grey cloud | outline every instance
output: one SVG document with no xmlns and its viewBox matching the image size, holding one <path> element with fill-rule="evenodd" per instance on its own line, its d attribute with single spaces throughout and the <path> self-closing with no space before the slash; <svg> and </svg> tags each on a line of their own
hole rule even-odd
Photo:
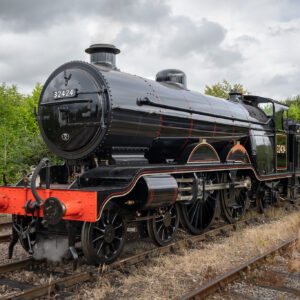
<svg viewBox="0 0 300 300">
<path fill-rule="evenodd" d="M 88 2 L 84 1 L 54 0 L 50 1 L 34 0 L 0 0 L 0 38 L 2 42 L 0 49 L 0 82 L 17 83 L 24 87 L 33 86 L 38 81 L 43 83 L 53 70 L 62 63 L 75 59 L 87 59 L 84 50 L 91 42 L 91 37 L 86 33 L 85 24 L 91 20 L 100 22 L 98 33 L 102 31 L 104 18 L 104 24 L 112 24 L 112 34 L 110 42 L 116 39 L 117 46 L 128 47 L 132 44 L 136 45 L 139 38 L 143 43 L 143 34 L 129 27 L 138 23 L 140 28 L 154 22 L 163 22 L 165 16 L 170 13 L 170 8 L 162 1 L 155 0 L 150 2 L 145 0 L 140 1 L 130 0 L 125 1 L 119 0 L 112 1 L 108 0 L 92 0 Z M 97 42 L 102 41 L 98 37 Z"/>
<path fill-rule="evenodd" d="M 236 63 L 240 63 L 243 59 L 243 58 L 240 52 L 231 50 L 226 50 L 221 48 L 217 48 L 213 50 L 206 54 L 207 59 L 213 63 L 213 64 L 219 68 L 225 68 L 230 67 Z"/>
<path fill-rule="evenodd" d="M 272 87 L 275 87 L 276 86 L 280 88 L 288 83 L 288 81 L 289 81 L 287 76 L 279 75 L 275 75 L 274 77 L 269 80 L 266 84 Z"/>
<path fill-rule="evenodd" d="M 239 62 L 243 60 L 241 53 L 237 50 L 225 49 L 222 45 L 227 33 L 226 29 L 218 23 L 209 21 L 204 18 L 201 23 L 196 24 L 190 19 L 186 17 L 175 17 L 170 24 L 170 31 L 171 33 L 168 37 L 167 33 L 164 37 L 165 41 L 161 43 L 164 45 L 164 52 L 167 56 L 178 57 L 184 57 L 191 54 L 200 55 L 205 58 L 208 64 L 222 68 L 229 66 L 237 62 Z"/>
<path fill-rule="evenodd" d="M 285 100 L 287 97 L 300 94 L 299 86 L 300 78 L 300 71 L 299 71 L 292 73 L 293 74 L 283 75 L 277 74 L 270 79 L 266 81 L 265 81 L 264 85 L 267 90 L 271 92 L 270 93 L 276 97 L 280 100 Z"/>
<path fill-rule="evenodd" d="M 171 10 L 164 0 L 150 0 L 152 1 L 144 0 L 139 1 L 135 0 L 125 0 L 127 1 L 119 0 L 110 1 L 112 0 L 105 0 L 101 8 L 102 12 L 98 11 L 97 13 L 101 13 L 117 22 L 125 22 L 131 24 L 135 23 L 142 24 L 149 24 L 152 26 L 159 21 L 163 21 L 165 17 L 169 17 Z"/>
<path fill-rule="evenodd" d="M 200 25 L 193 23 L 189 18 L 183 17 L 178 18 L 174 18 L 173 23 L 171 26 L 170 31 L 173 30 L 173 32 L 165 44 L 165 53 L 169 54 L 173 56 L 183 55 L 187 55 L 191 53 L 201 53 L 206 51 L 214 47 L 218 47 L 224 39 L 226 34 L 226 30 L 220 24 L 203 19 Z"/>
<path fill-rule="evenodd" d="M 15 83 L 33 87 L 37 81 L 43 83 L 53 70 L 61 64 L 67 61 L 77 59 L 85 59 L 84 49 L 89 43 L 89 37 L 84 37 L 84 30 L 78 26 L 71 25 L 68 27 L 61 28 L 59 36 L 55 30 L 46 35 L 41 34 L 39 35 L 17 34 L 6 36 L 6 47 L 0 47 L 0 82 Z M 76 38 L 79 35 L 81 38 L 79 42 Z M 72 32 L 70 26 L 75 29 Z M 0 34 L 0 40 L 4 36 Z"/>
<path fill-rule="evenodd" d="M 115 39 L 115 44 L 119 46 L 120 47 L 124 47 L 129 46 L 131 47 L 134 43 L 135 47 L 140 45 L 147 40 L 147 36 L 143 33 L 139 31 L 135 31 L 128 27 L 126 27 L 122 29 L 121 30 L 118 34 Z"/>
<path fill-rule="evenodd" d="M 284 34 L 293 33 L 299 34 L 300 30 L 300 24 L 299 24 L 295 26 L 289 26 L 285 27 L 283 26 L 279 26 L 269 27 L 269 34 L 273 36 L 284 35 Z"/>
<path fill-rule="evenodd" d="M 37 31 L 43 29 L 59 24 L 76 21 L 76 18 L 85 18 L 97 16 L 99 18 L 107 18 L 117 22 L 121 22 L 131 24 L 137 23 L 142 24 L 152 24 L 162 20 L 170 14 L 170 7 L 163 1 L 155 0 L 151 1 L 143 0 L 139 1 L 133 0 L 121 1 L 123 0 L 91 0 L 87 1 L 75 0 L 53 0 L 49 1 L 35 0 L 0 0 L 0 21 L 1 27 L 8 31 L 24 32 L 33 30 Z"/>
<path fill-rule="evenodd" d="M 35 29 L 38 30 L 45 28 L 49 25 L 59 23 L 59 21 L 66 21 L 70 17 L 71 11 L 74 11 L 74 8 L 70 7 L 70 2 L 66 0 L 55 1 L 45 1 L 29 0 L 25 1 L 19 0 L 2 0 L 0 3 L 0 20 L 2 29 L 19 32 L 27 31 Z"/>
<path fill-rule="evenodd" d="M 299 93 L 300 74 L 270 78 L 273 74 L 271 70 L 281 70 L 280 64 L 283 64 L 282 71 L 295 70 L 299 64 L 297 37 L 296 32 L 300 21 L 290 19 L 290 6 L 288 1 L 280 6 L 271 4 L 271 0 L 261 4 L 258 0 L 248 2 L 241 6 L 238 1 L 232 1 L 230 11 L 233 15 L 230 21 L 223 11 L 229 4 L 219 4 L 220 1 L 208 2 L 195 0 L 178 5 L 179 1 L 161 0 L 50 0 L 0 0 L 0 82 L 16 83 L 23 88 L 33 87 L 37 81 L 43 82 L 57 66 L 69 60 L 78 59 L 88 60 L 83 50 L 91 43 L 98 42 L 115 43 L 122 51 L 117 60 L 121 70 L 153 78 L 158 70 L 170 67 L 182 69 L 187 73 L 189 86 L 199 90 L 207 84 L 212 84 L 225 78 L 232 82 L 243 82 L 245 87 L 252 91 L 259 91 L 269 96 Z M 282 20 L 280 15 L 275 13 L 284 10 L 289 18 Z M 270 57 L 266 51 L 275 47 L 276 51 Z M 288 44 L 293 46 L 293 55 L 290 55 Z M 270 29 L 266 28 L 267 24 L 278 24 Z M 282 40 L 285 44 L 280 47 L 276 47 Z M 185 10 L 191 5 L 194 11 Z M 280 37 L 273 38 L 272 32 Z M 204 15 L 209 19 L 201 19 Z M 238 16 L 233 12 L 238 10 Z M 209 4 L 209 9 L 204 8 Z"/>
<path fill-rule="evenodd" d="M 247 44 L 258 44 L 260 43 L 258 39 L 252 36 L 248 35 L 242 35 L 237 38 L 234 40 L 238 43 Z"/>
</svg>

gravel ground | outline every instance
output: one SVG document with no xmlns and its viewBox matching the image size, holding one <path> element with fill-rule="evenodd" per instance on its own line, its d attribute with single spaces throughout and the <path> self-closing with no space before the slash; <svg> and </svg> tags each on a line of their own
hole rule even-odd
<svg viewBox="0 0 300 300">
<path fill-rule="evenodd" d="M 240 229 L 236 232 L 229 232 L 229 237 L 224 238 L 220 236 L 208 242 L 202 242 L 197 245 L 193 245 L 192 249 L 184 249 L 180 250 L 175 254 L 162 256 L 151 260 L 144 265 L 134 266 L 122 271 L 114 271 L 109 274 L 101 276 L 93 283 L 87 283 L 79 287 L 81 288 L 75 291 L 75 295 L 70 298 L 75 299 L 177 299 L 207 281 L 258 255 L 279 244 L 298 233 L 300 229 L 300 213 L 298 211 L 279 220 L 276 215 L 274 219 L 270 218 L 266 221 L 258 220 L 260 224 L 252 225 L 244 229 Z M 264 290 L 272 299 L 273 290 Z M 263 293 L 260 297 L 258 293 L 256 298 L 265 299 Z M 223 294 L 220 299 L 226 299 Z M 262 288 L 257 288 L 262 293 Z"/>
<path fill-rule="evenodd" d="M 223 234 L 228 237 L 221 236 L 193 245 L 188 249 L 179 249 L 173 254 L 157 257 L 137 266 L 133 266 L 120 271 L 116 271 L 101 275 L 93 282 L 83 284 L 73 289 L 74 294 L 69 299 L 174 299 L 183 295 L 200 284 L 257 255 L 297 233 L 300 223 L 300 215 L 299 211 L 290 214 L 279 220 L 286 213 L 285 209 L 271 212 L 266 220 L 257 219 L 256 223 L 251 225 L 245 229 L 238 228 L 238 232 L 227 232 Z M 72 273 L 72 263 L 63 262 L 59 264 L 55 263 L 41 264 L 41 269 L 48 272 L 26 270 L 14 272 L 9 275 L 8 279 L 24 281 L 38 285 L 59 278 L 67 273 Z M 124 256 L 137 254 L 144 250 L 153 248 L 153 244 L 146 239 L 128 243 Z M 29 256 L 18 243 L 15 248 L 14 259 L 18 260 Z M 2 243 L 0 247 L 0 264 L 7 262 L 7 243 Z M 76 272 L 101 270 L 87 265 L 82 260 Z M 3 295 L 16 290 L 0 284 L 0 294 Z M 186 236 L 181 230 L 178 238 Z M 51 271 L 55 274 L 50 275 Z"/>
<path fill-rule="evenodd" d="M 300 299 L 300 296 L 289 292 L 276 290 L 276 287 L 280 287 L 285 286 L 300 291 L 300 244 L 295 246 L 292 250 L 267 259 L 265 264 L 261 265 L 245 274 L 243 279 L 235 282 L 226 287 L 227 288 L 223 292 L 210 297 L 211 300 L 230 299 L 279 299 L 277 300 L 286 299 L 284 300 L 293 299 Z M 275 287 L 275 289 L 261 287 L 266 285 Z"/>
</svg>

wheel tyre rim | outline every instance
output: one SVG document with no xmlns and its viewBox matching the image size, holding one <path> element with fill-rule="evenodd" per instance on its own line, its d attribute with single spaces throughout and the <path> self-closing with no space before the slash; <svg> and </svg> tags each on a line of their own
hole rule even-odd
<svg viewBox="0 0 300 300">
<path fill-rule="evenodd" d="M 170 243 L 174 240 L 177 230 L 179 223 L 179 210 L 177 205 L 174 205 L 169 208 L 162 208 L 165 210 L 162 216 L 159 217 L 151 220 L 152 221 L 148 223 L 151 227 L 151 236 L 156 243 L 160 246 L 162 246 L 166 245 Z"/>
<path fill-rule="evenodd" d="M 101 218 L 97 224 L 93 226 L 92 231 L 92 245 L 96 252 L 96 255 L 102 258 L 101 260 L 106 260 L 108 261 L 113 260 L 116 255 L 121 247 L 124 241 L 124 226 L 123 221 L 118 211 L 111 214 L 111 210 L 106 210 L 108 211 L 104 212 Z"/>
<path fill-rule="evenodd" d="M 210 225 L 213 221 L 215 217 L 217 209 L 218 199 L 218 192 L 214 192 L 213 196 L 210 194 L 204 203 L 202 199 L 198 199 L 198 200 L 191 204 L 185 205 L 181 205 L 181 215 L 183 226 L 187 228 L 192 234 L 200 234 L 204 232 Z"/>
<path fill-rule="evenodd" d="M 116 259 L 121 252 L 124 246 L 126 238 L 126 225 L 123 219 L 118 210 L 109 208 L 104 210 L 101 217 L 99 221 L 95 223 L 90 223 L 84 224 L 82 232 L 82 248 L 85 255 L 87 259 L 90 264 L 97 264 L 110 263 Z"/>
</svg>

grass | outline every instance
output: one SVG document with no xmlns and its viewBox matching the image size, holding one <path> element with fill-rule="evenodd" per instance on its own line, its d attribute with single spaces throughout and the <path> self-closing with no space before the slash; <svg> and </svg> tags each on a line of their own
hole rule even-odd
<svg viewBox="0 0 300 300">
<path fill-rule="evenodd" d="M 171 254 L 153 258 L 147 265 L 136 268 L 134 272 L 130 272 L 125 274 L 117 271 L 110 275 L 110 285 L 104 281 L 99 288 L 95 288 L 89 296 L 98 299 L 169 299 L 174 299 L 183 295 L 191 289 L 196 287 L 219 274 L 221 274 L 246 261 L 268 250 L 293 236 L 300 233 L 300 212 L 295 212 L 278 220 L 273 220 L 270 222 L 253 227 L 247 227 L 236 232 L 232 232 L 232 236 L 225 238 L 219 238 L 214 242 L 206 243 L 202 243 L 194 249 L 184 249 L 180 251 L 180 255 Z M 300 263 L 299 257 L 295 257 L 291 264 L 291 268 L 296 269 Z M 298 246 L 300 252 L 300 241 Z"/>
</svg>

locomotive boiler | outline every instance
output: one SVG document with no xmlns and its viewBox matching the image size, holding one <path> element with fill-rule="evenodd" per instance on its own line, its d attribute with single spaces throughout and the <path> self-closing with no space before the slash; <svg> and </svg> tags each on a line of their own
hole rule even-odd
<svg viewBox="0 0 300 300">
<path fill-rule="evenodd" d="M 242 94 L 238 91 L 232 91 L 228 99 L 220 99 L 189 90 L 185 73 L 174 68 L 157 72 L 156 81 L 119 71 L 116 64 L 116 55 L 121 52 L 114 45 L 96 44 L 85 50 L 90 56 L 90 63 L 74 61 L 62 65 L 51 74 L 45 84 L 40 97 L 36 116 L 43 139 L 52 152 L 65 160 L 64 165 L 51 166 L 48 159 L 44 158 L 33 173 L 13 186 L 0 187 L 0 212 L 13 214 L 13 239 L 10 245 L 10 257 L 15 243 L 19 240 L 25 249 L 32 254 L 45 240 L 66 237 L 72 256 L 77 259 L 76 242 L 80 245 L 86 259 L 91 264 L 108 263 L 116 259 L 124 247 L 128 224 L 136 224 L 141 235 L 147 235 L 159 246 L 166 245 L 174 239 L 179 225 L 193 234 L 200 234 L 208 228 L 217 216 L 222 216 L 230 223 L 241 218 L 250 204 L 250 196 L 258 208 L 263 211 L 283 197 L 294 201 L 299 182 L 299 124 L 287 118 L 288 106 L 268 98 Z"/>
</svg>

